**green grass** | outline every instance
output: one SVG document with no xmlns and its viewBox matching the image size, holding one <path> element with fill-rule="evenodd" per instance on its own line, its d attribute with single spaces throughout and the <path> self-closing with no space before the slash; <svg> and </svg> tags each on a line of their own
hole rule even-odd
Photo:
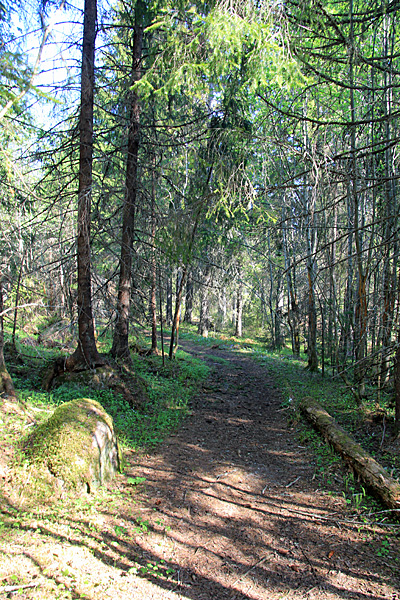
<svg viewBox="0 0 400 600">
<path fill-rule="evenodd" d="M 311 373 L 306 369 L 306 356 L 295 357 L 287 350 L 277 352 L 255 352 L 254 357 L 274 376 L 282 395 L 282 406 L 289 420 L 295 428 L 299 441 L 312 449 L 315 457 L 315 475 L 321 483 L 329 489 L 334 480 L 342 479 L 344 487 L 343 495 L 346 501 L 357 511 L 364 510 L 375 512 L 379 510 L 379 505 L 367 495 L 365 490 L 347 471 L 343 462 L 327 443 L 323 442 L 319 434 L 314 431 L 310 424 L 302 419 L 297 408 L 299 401 L 306 396 L 314 398 L 371 454 L 384 465 L 392 476 L 400 478 L 400 457 L 387 455 L 381 447 L 382 435 L 379 427 L 371 428 L 371 432 L 366 432 L 366 415 L 376 409 L 374 390 L 370 389 L 368 398 L 361 408 L 357 406 L 353 394 L 345 388 L 342 380 L 333 377 L 327 372 L 323 378 L 321 372 Z M 384 406 L 389 419 L 393 416 L 390 406 Z"/>
<path fill-rule="evenodd" d="M 46 417 L 53 407 L 75 398 L 89 396 L 100 402 L 113 418 L 119 438 L 126 445 L 135 449 L 153 446 L 161 442 L 170 431 L 178 427 L 187 413 L 187 409 L 199 383 L 208 376 L 208 367 L 201 361 L 180 350 L 172 362 L 166 358 L 164 367 L 160 356 L 144 357 L 133 353 L 133 371 L 145 381 L 150 402 L 141 410 L 134 410 L 123 397 L 110 390 L 97 390 L 66 384 L 48 394 L 39 390 L 40 376 L 39 366 L 45 359 L 50 360 L 59 354 L 57 351 L 41 348 L 22 347 L 26 357 L 26 364 L 9 366 L 22 399 L 36 408 L 37 416 Z M 282 407 L 291 422 L 295 424 L 300 442 L 311 446 L 315 456 L 315 475 L 328 487 L 332 483 L 341 461 L 321 439 L 306 422 L 300 419 L 296 406 L 302 397 L 311 396 L 324 406 L 364 447 L 381 461 L 395 477 L 400 475 L 400 456 L 380 456 L 377 437 L 365 435 L 365 411 L 375 409 L 375 399 L 372 392 L 362 411 L 356 405 L 353 395 L 347 390 L 340 379 L 332 378 L 328 369 L 323 378 L 321 373 L 311 373 L 306 370 L 307 356 L 294 357 L 288 348 L 268 352 L 262 339 L 239 338 L 221 333 L 210 333 L 208 339 L 198 335 L 196 327 L 184 324 L 181 328 L 181 339 L 191 341 L 209 347 L 218 344 L 219 348 L 249 353 L 274 376 L 282 395 Z M 362 489 L 353 482 L 351 491 L 348 485 L 346 491 L 346 501 L 350 498 L 353 503 L 362 503 Z M 146 348 L 149 343 L 149 337 L 136 338 L 139 346 Z M 105 336 L 102 342 L 104 351 L 110 341 Z M 228 363 L 224 358 L 214 357 L 215 362 Z"/>
<path fill-rule="evenodd" d="M 37 418 L 46 418 L 51 410 L 62 403 L 78 398 L 89 397 L 101 403 L 106 410 L 113 418 L 118 437 L 122 444 L 135 449 L 153 446 L 162 441 L 169 432 L 179 426 L 187 413 L 188 406 L 197 389 L 199 382 L 207 378 L 210 369 L 203 362 L 182 351 L 178 351 L 176 357 L 173 361 L 166 360 L 164 367 L 160 356 L 142 357 L 133 354 L 133 367 L 136 374 L 145 382 L 150 402 L 140 410 L 132 408 L 123 396 L 110 389 L 100 390 L 67 383 L 47 393 L 39 389 L 40 374 L 35 363 L 29 368 L 24 364 L 24 375 L 20 377 L 17 370 L 11 369 L 20 398 L 35 409 Z"/>
<path fill-rule="evenodd" d="M 265 343 L 262 338 L 238 338 L 228 333 L 220 332 L 209 332 L 207 339 L 197 333 L 197 327 L 194 325 L 183 324 L 181 325 L 180 333 L 180 337 L 184 340 L 192 341 L 206 347 L 218 344 L 221 349 L 237 349 L 257 351 L 256 350 L 262 351 L 265 347 Z"/>
</svg>

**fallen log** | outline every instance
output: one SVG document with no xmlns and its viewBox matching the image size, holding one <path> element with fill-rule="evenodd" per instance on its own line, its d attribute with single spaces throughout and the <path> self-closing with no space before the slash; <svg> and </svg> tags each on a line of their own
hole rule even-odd
<svg viewBox="0 0 400 600">
<path fill-rule="evenodd" d="M 400 510 L 400 483 L 388 475 L 387 471 L 373 458 L 346 432 L 340 426 L 327 411 L 320 406 L 313 398 L 305 397 L 300 403 L 300 409 L 307 418 L 322 434 L 326 440 L 345 460 L 371 491 L 375 495 L 390 509 L 395 510 Z"/>
</svg>

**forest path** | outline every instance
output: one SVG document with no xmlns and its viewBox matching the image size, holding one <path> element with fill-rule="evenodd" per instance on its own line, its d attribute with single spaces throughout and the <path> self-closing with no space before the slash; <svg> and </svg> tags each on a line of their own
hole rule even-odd
<svg viewBox="0 0 400 600">
<path fill-rule="evenodd" d="M 190 416 L 179 431 L 158 448 L 156 453 L 144 456 L 132 466 L 129 476 L 146 476 L 146 484 L 136 497 L 151 520 L 157 514 L 159 530 L 143 536 L 138 542 L 149 561 L 162 560 L 176 571 L 171 581 L 157 582 L 158 589 L 138 586 L 134 598 L 213 600 L 268 600 L 296 598 L 355 599 L 397 600 L 400 581 L 394 567 L 377 555 L 384 532 L 361 529 L 349 521 L 355 518 L 347 510 L 339 488 L 337 497 L 317 489 L 313 457 L 307 449 L 300 446 L 293 431 L 288 427 L 279 392 L 268 372 L 248 355 L 217 348 L 206 348 L 184 341 L 183 349 L 205 360 L 213 371 L 199 392 Z"/>
<path fill-rule="evenodd" d="M 0 493 L 2 515 L 0 525 L 0 595 L 30 600 L 264 600 L 304 599 L 400 600 L 399 562 L 391 554 L 398 552 L 398 542 L 390 529 L 358 525 L 357 518 L 346 507 L 338 481 L 335 496 L 318 487 L 313 454 L 298 443 L 295 432 L 287 424 L 287 412 L 282 409 L 279 391 L 265 368 L 247 354 L 183 342 L 184 349 L 200 357 L 211 366 L 211 376 L 202 386 L 181 429 L 148 454 L 127 453 L 124 473 L 116 477 L 110 488 L 69 503 L 66 499 L 55 506 L 28 513 L 12 507 Z M 24 489 L 29 493 L 29 477 Z M 332 477 L 330 491 L 336 485 Z"/>
</svg>

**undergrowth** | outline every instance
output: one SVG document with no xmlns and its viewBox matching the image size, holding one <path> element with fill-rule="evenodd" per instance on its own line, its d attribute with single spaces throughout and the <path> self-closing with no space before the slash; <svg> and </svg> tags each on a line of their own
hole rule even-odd
<svg viewBox="0 0 400 600">
<path fill-rule="evenodd" d="M 19 374 L 22 367 L 10 368 L 21 400 L 34 408 L 36 419 L 47 418 L 49 412 L 62 403 L 75 399 L 89 397 L 98 401 L 113 418 L 118 438 L 123 445 L 136 449 L 152 446 L 159 443 L 172 430 L 178 426 L 186 414 L 189 403 L 195 392 L 199 382 L 208 376 L 209 369 L 203 362 L 180 350 L 173 361 L 166 360 L 164 367 L 160 356 L 143 357 L 132 355 L 134 372 L 146 383 L 149 400 L 147 404 L 139 410 L 132 408 L 122 395 L 110 389 L 97 390 L 90 387 L 67 383 L 49 392 L 45 392 L 40 389 L 40 372 L 32 362 L 29 369 L 24 365 L 23 375 Z"/>
<path fill-rule="evenodd" d="M 351 505 L 357 512 L 379 512 L 381 505 L 368 495 L 365 489 L 344 465 L 342 460 L 310 425 L 301 418 L 297 406 L 302 398 L 309 396 L 318 401 L 362 446 L 367 451 L 386 467 L 391 476 L 400 478 L 400 459 L 399 454 L 390 450 L 390 428 L 384 420 L 374 422 L 369 416 L 377 410 L 373 389 L 362 407 L 358 407 L 351 392 L 347 391 L 341 381 L 328 374 L 323 375 L 319 372 L 313 373 L 306 370 L 306 357 L 295 357 L 288 351 L 270 353 L 255 351 L 255 358 L 273 374 L 282 394 L 282 408 L 286 413 L 289 421 L 294 426 L 300 443 L 304 444 L 311 448 L 315 457 L 315 477 L 328 488 L 339 482 L 343 488 L 342 494 L 347 504 Z M 390 423 L 392 408 L 381 405 Z"/>
<path fill-rule="evenodd" d="M 345 501 L 358 512 L 378 513 L 381 507 L 366 491 L 344 464 L 342 460 L 332 448 L 321 440 L 321 436 L 314 430 L 310 424 L 302 419 L 297 408 L 299 400 L 309 395 L 314 398 L 372 455 L 386 467 L 391 476 L 400 478 L 400 455 L 390 450 L 390 423 L 393 418 L 393 409 L 382 398 L 380 405 L 388 420 L 374 421 L 371 417 L 376 411 L 376 394 L 371 386 L 368 397 L 361 408 L 356 405 L 353 394 L 345 388 L 342 381 L 332 376 L 328 369 L 323 377 L 321 372 L 312 373 L 306 369 L 307 357 L 304 353 L 296 358 L 287 347 L 276 351 L 267 350 L 261 340 L 240 339 L 222 334 L 212 334 L 206 339 L 199 337 L 192 328 L 185 331 L 184 337 L 207 346 L 217 345 L 221 348 L 232 349 L 239 352 L 251 352 L 254 358 L 273 374 L 282 395 L 282 408 L 297 437 L 300 444 L 306 445 L 313 451 L 315 463 L 315 477 L 327 490 L 334 489 L 340 484 Z"/>
</svg>

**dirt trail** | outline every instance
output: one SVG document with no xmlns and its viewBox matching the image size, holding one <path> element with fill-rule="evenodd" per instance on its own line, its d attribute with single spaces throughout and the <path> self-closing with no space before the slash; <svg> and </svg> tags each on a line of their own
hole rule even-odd
<svg viewBox="0 0 400 600">
<path fill-rule="evenodd" d="M 340 497 L 333 497 L 317 489 L 312 458 L 307 449 L 301 447 L 288 427 L 278 391 L 268 373 L 248 356 L 219 349 L 203 349 L 186 343 L 184 349 L 205 359 L 212 368 L 212 376 L 199 395 L 191 416 L 177 435 L 171 437 L 155 454 L 143 457 L 130 474 L 146 476 L 146 484 L 140 498 L 150 514 L 156 512 L 165 530 L 156 542 L 154 535 L 144 536 L 140 546 L 154 558 L 154 553 L 176 569 L 175 583 L 152 593 L 151 598 L 176 598 L 196 600 L 306 598 L 396 599 L 400 587 L 395 567 L 378 558 L 368 539 L 368 530 L 358 534 L 357 526 L 344 522 L 352 519 Z M 134 598 L 148 597 L 148 589 L 142 596 L 139 588 Z"/>
<path fill-rule="evenodd" d="M 19 598 L 34 600 L 66 599 L 107 600 L 250 600 L 305 599 L 400 600 L 399 562 L 395 562 L 387 548 L 386 531 L 356 525 L 341 496 L 331 496 L 318 488 L 312 454 L 297 442 L 294 432 L 288 428 L 280 397 L 273 380 L 263 367 L 246 355 L 216 348 L 208 349 L 186 343 L 184 349 L 205 359 L 212 368 L 210 379 L 202 386 L 185 425 L 153 453 L 140 456 L 134 453 L 128 455 L 125 473 L 117 479 L 110 494 L 102 499 L 89 498 L 80 507 L 60 507 L 57 512 L 16 518 L 17 513 L 3 501 L 3 518 L 7 526 L 0 534 L 0 595 L 6 595 L 5 588 L 15 586 Z M 138 477 L 146 477 L 145 483 L 137 485 Z"/>
</svg>

